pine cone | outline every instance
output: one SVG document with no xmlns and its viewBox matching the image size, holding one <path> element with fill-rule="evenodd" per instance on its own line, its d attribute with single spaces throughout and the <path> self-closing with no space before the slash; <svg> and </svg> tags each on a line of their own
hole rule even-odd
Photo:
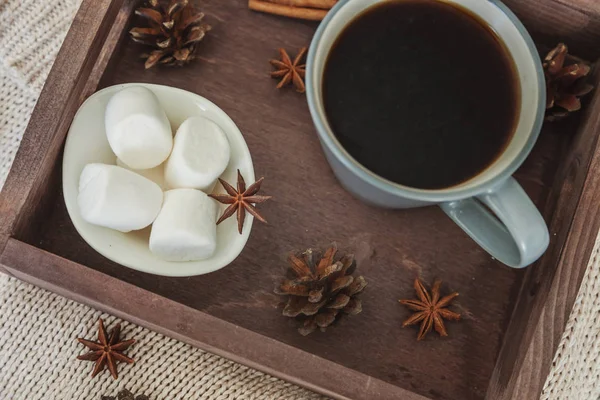
<svg viewBox="0 0 600 400">
<path fill-rule="evenodd" d="M 110 396 L 101 396 L 101 400 L 149 400 L 148 396 L 142 395 L 138 395 L 136 396 L 128 390 L 127 389 L 123 389 L 118 393 L 116 397 Z"/>
<path fill-rule="evenodd" d="M 580 98 L 593 90 L 593 86 L 587 83 L 585 78 L 591 70 L 590 66 L 582 61 L 576 60 L 567 63 L 568 48 L 565 44 L 561 43 L 549 53 L 544 60 L 543 65 L 545 73 L 547 88 L 547 109 L 546 120 L 551 121 L 555 121 L 563 118 L 567 116 L 572 112 L 580 110 L 581 106 Z"/>
<path fill-rule="evenodd" d="M 337 249 L 333 244 L 322 256 L 310 248 L 300 255 L 292 254 L 289 259 L 291 266 L 288 272 L 288 277 L 281 282 L 275 293 L 289 296 L 287 303 L 283 311 L 284 316 L 297 318 L 303 321 L 303 324 L 298 330 L 304 337 L 319 328 L 322 332 L 335 321 L 340 311 L 355 315 L 362 311 L 361 301 L 355 297 L 368 285 L 362 276 L 354 278 L 352 274 L 356 267 L 353 255 L 347 255 L 335 261 Z M 315 263 L 318 258 L 319 262 Z"/>
<path fill-rule="evenodd" d="M 192 60 L 198 44 L 212 27 L 201 22 L 204 17 L 203 13 L 198 11 L 186 0 L 169 0 L 168 5 L 158 0 L 148 0 L 147 6 L 136 9 L 135 13 L 148 22 L 149 26 L 145 27 L 135 27 L 130 30 L 131 37 L 135 41 L 156 48 L 148 54 L 142 56 L 146 58 L 145 69 L 151 68 L 158 63 L 169 65 L 182 65 Z"/>
</svg>

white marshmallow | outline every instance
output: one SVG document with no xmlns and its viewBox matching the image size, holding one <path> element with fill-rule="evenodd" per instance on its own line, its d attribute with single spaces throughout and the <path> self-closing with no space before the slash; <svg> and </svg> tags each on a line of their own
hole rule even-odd
<svg viewBox="0 0 600 400">
<path fill-rule="evenodd" d="M 116 165 L 120 167 L 124 168 L 138 174 L 152 181 L 158 185 L 162 190 L 166 190 L 166 185 L 164 177 L 164 164 L 160 164 L 159 166 L 153 168 L 147 169 L 134 169 L 130 167 L 117 157 L 116 160 Z"/>
<path fill-rule="evenodd" d="M 156 167 L 165 161 L 170 154 L 173 144 L 172 130 L 166 115 L 154 93 L 148 89 L 140 86 L 132 86 L 124 89 L 115 94 L 108 102 L 105 115 L 105 127 L 108 140 L 111 147 L 116 156 L 133 169 L 147 169 Z"/>
<path fill-rule="evenodd" d="M 210 191 L 216 180 L 224 171 L 229 163 L 230 155 L 230 146 L 225 133 L 215 122 L 203 117 L 192 117 L 184 121 L 177 131 L 172 152 L 166 164 L 165 171 L 165 179 L 169 188 L 192 188 Z"/>
<path fill-rule="evenodd" d="M 165 192 L 163 206 L 152 227 L 150 238 L 150 249 L 153 254 L 166 261 L 189 261 L 205 259 L 211 257 L 216 248 L 216 229 L 217 203 L 203 192 L 193 189 L 176 189 Z"/>
<path fill-rule="evenodd" d="M 78 203 L 82 218 L 89 223 L 125 232 L 145 228 L 153 222 L 160 211 L 163 199 L 163 192 L 157 184 L 133 172 L 117 166 L 101 164 L 87 164 L 80 175 Z"/>
</svg>

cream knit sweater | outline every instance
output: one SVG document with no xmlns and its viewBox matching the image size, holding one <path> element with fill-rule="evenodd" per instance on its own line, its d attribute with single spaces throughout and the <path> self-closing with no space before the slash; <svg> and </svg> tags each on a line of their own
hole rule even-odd
<svg viewBox="0 0 600 400">
<path fill-rule="evenodd" d="M 84 350 L 74 339 L 78 337 L 94 338 L 96 331 L 96 321 L 101 316 L 109 326 L 119 319 L 0 274 L 0 400 L 100 400 L 101 395 L 115 396 L 120 389 L 127 388 L 138 394 L 146 394 L 153 400 L 203 399 L 214 400 L 278 400 L 323 399 L 311 392 L 135 325 L 123 321 L 124 337 L 136 337 L 138 341 L 127 354 L 139 361 L 130 366 L 120 365 L 120 378 L 116 382 L 106 373 L 89 380 L 92 364 L 73 359 Z M 0 189 L 3 184 L 40 91 L 77 8 L 81 0 L 0 0 Z M 545 386 L 542 399 L 571 400 L 598 400 L 600 393 L 600 264 L 596 247 L 554 362 L 554 366 Z"/>
</svg>

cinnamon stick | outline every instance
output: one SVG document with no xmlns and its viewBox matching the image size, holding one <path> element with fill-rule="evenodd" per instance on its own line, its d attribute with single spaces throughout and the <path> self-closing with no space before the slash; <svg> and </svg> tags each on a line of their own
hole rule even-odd
<svg viewBox="0 0 600 400">
<path fill-rule="evenodd" d="M 278 4 L 260 0 L 249 0 L 248 6 L 251 10 L 288 17 L 309 20 L 320 21 L 327 15 L 328 10 L 300 7 L 296 7 Z"/>
<path fill-rule="evenodd" d="M 337 0 L 265 0 L 272 3 L 294 7 L 316 8 L 321 9 L 330 9 L 336 4 Z"/>
</svg>

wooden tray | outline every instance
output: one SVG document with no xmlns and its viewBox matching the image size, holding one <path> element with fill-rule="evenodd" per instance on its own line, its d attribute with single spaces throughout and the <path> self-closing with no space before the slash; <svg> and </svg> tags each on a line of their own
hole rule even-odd
<svg viewBox="0 0 600 400">
<path fill-rule="evenodd" d="M 536 148 L 516 176 L 546 216 L 551 232 L 551 246 L 540 262 L 521 272 L 500 265 L 479 248 L 436 207 L 395 212 L 373 208 L 356 201 L 337 183 L 321 152 L 304 97 L 291 90 L 276 91 L 267 60 L 275 56 L 278 46 L 293 50 L 308 44 L 317 25 L 248 11 L 245 0 L 211 0 L 201 5 L 214 29 L 202 45 L 200 59 L 185 68 L 144 71 L 138 48 L 126 36 L 134 0 L 84 0 L 43 90 L 0 199 L 0 263 L 9 274 L 226 357 L 338 399 L 536 399 L 539 395 L 583 276 L 600 226 L 600 150 L 597 138 L 600 131 L 600 91 L 587 98 L 585 111 L 562 123 L 545 127 Z M 247 248 L 233 264 L 218 272 L 194 278 L 166 278 L 144 274 L 112 263 L 95 252 L 77 234 L 68 218 L 62 197 L 60 175 L 61 151 L 70 122 L 82 101 L 99 88 L 118 83 L 137 81 L 171 85 L 201 94 L 223 108 L 240 127 L 250 147 L 258 176 L 265 175 L 264 192 L 276 198 L 261 208 L 271 225 L 255 224 Z M 290 251 L 333 242 L 355 250 L 363 261 L 359 267 L 370 283 L 363 297 L 364 313 L 341 321 L 327 332 L 300 337 L 293 323 L 280 315 L 279 300 L 272 292 Z M 551 0 L 523 1 L 506 1 L 522 18 L 542 48 L 554 45 L 559 39 L 567 42 L 574 53 L 592 61 L 600 57 L 600 4 L 593 0 Z M 417 344 L 415 329 L 399 327 L 408 312 L 395 300 L 413 295 L 412 282 L 417 274 L 427 280 L 444 279 L 444 289 L 461 292 L 457 305 L 465 321 L 448 324 L 450 338 L 431 337 Z M 594 75 L 594 83 L 600 87 L 600 75 Z"/>
</svg>

